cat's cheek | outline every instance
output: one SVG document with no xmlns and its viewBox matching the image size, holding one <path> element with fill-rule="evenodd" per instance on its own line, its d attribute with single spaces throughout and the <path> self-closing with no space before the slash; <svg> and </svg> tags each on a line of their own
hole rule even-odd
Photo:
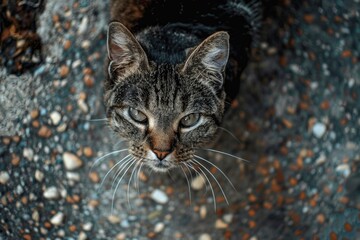
<svg viewBox="0 0 360 240">
<path fill-rule="evenodd" d="M 112 119 L 112 122 L 111 120 L 110 125 L 114 131 L 118 133 L 120 137 L 127 140 L 136 141 L 142 141 L 140 140 L 144 139 L 144 131 L 132 125 L 131 123 L 124 119 L 118 118 L 116 119 Z"/>
</svg>

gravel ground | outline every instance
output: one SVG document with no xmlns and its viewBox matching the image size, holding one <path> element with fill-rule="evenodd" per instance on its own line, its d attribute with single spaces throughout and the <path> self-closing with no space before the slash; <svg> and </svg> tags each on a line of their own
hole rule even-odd
<svg viewBox="0 0 360 240">
<path fill-rule="evenodd" d="M 115 192 L 113 184 L 115 170 L 105 178 L 108 172 L 126 153 L 106 154 L 127 147 L 109 130 L 104 121 L 104 107 L 102 103 L 103 63 L 106 53 L 105 45 L 108 16 L 108 4 L 103 1 L 77 0 L 47 1 L 39 13 L 36 31 L 41 39 L 42 45 L 42 60 L 29 68 L 15 68 L 7 58 L 0 70 L 0 134 L 0 239 L 252 239 L 360 239 L 360 61 L 360 0 L 328 1 L 279 1 L 275 4 L 267 2 L 258 47 L 253 49 L 254 57 L 242 76 L 243 83 L 238 99 L 232 105 L 217 139 L 211 147 L 246 159 L 250 162 L 239 161 L 227 155 L 206 151 L 198 152 L 218 167 L 206 165 L 222 187 L 225 197 L 214 178 L 207 174 L 216 195 L 201 177 L 188 173 L 188 179 L 181 170 L 159 175 L 146 170 L 128 172 Z M 234 189 L 221 171 L 225 173 L 234 185 Z"/>
</svg>

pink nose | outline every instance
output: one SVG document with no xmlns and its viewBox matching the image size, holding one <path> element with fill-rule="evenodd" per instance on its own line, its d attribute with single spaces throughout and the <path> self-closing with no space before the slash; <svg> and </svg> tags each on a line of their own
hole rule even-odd
<svg viewBox="0 0 360 240">
<path fill-rule="evenodd" d="M 170 154 L 170 151 L 164 151 L 156 150 L 154 149 L 153 151 L 159 160 L 163 160 L 166 156 Z"/>
</svg>

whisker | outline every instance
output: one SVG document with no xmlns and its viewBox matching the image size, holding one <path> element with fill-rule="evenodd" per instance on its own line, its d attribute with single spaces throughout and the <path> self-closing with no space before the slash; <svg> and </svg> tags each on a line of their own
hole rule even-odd
<svg viewBox="0 0 360 240">
<path fill-rule="evenodd" d="M 210 175 L 215 181 L 219 187 L 225 199 L 227 204 L 229 205 L 229 203 L 226 195 L 221 185 L 218 181 L 214 175 L 215 174 L 212 174 L 210 170 L 209 170 L 202 164 L 198 161 L 194 159 L 192 160 L 194 161 L 201 166 L 199 169 L 200 169 L 202 168 L 201 167 L 207 171 Z"/>
<path fill-rule="evenodd" d="M 194 180 L 191 169 L 189 167 L 190 166 L 195 172 L 195 176 L 198 175 L 200 176 L 205 184 L 205 196 L 206 194 L 207 193 L 209 188 L 208 187 L 206 180 L 200 172 L 196 169 L 189 164 L 190 165 L 188 166 L 188 164 L 185 163 L 185 165 L 190 173 L 191 175 L 190 174 L 192 183 Z"/>
<path fill-rule="evenodd" d="M 97 122 L 102 121 L 106 121 L 109 119 L 105 118 L 101 118 L 103 119 L 91 119 L 86 121 Z"/>
<path fill-rule="evenodd" d="M 238 143 L 242 143 L 241 142 L 232 132 L 225 128 L 220 126 L 218 126 L 218 128 L 224 131 L 234 138 Z"/>
<path fill-rule="evenodd" d="M 126 141 L 127 140 L 123 139 L 121 140 L 116 143 L 115 142 L 114 148 L 118 147 L 121 143 L 126 142 Z"/>
<path fill-rule="evenodd" d="M 112 201 L 111 214 L 113 213 L 114 205 L 114 201 L 117 190 L 123 178 L 126 174 L 132 165 L 136 163 L 136 161 L 133 161 L 127 168 L 124 172 L 122 176 L 119 180 L 117 184 L 113 194 Z"/>
<path fill-rule="evenodd" d="M 185 171 L 181 165 L 180 167 L 185 176 L 187 182 L 188 188 L 188 190 L 190 205 L 192 201 L 191 192 L 190 184 L 187 174 L 185 172 Z"/>
<path fill-rule="evenodd" d="M 200 167 L 199 169 L 204 177 L 205 177 L 208 183 L 209 183 L 210 189 L 212 193 L 214 205 L 214 209 L 216 212 L 216 199 L 215 194 L 213 188 L 209 179 L 205 173 Z M 197 172 L 198 172 L 195 168 L 190 165 L 190 167 L 196 171 Z M 190 162 L 193 162 L 193 160 L 190 160 Z"/>
<path fill-rule="evenodd" d="M 102 181 L 99 188 L 98 187 L 98 192 L 101 189 L 108 175 L 112 172 L 114 168 L 118 166 L 118 165 L 122 163 L 123 164 L 119 167 L 121 168 L 122 165 L 128 160 L 130 159 L 126 159 L 131 155 L 129 154 L 126 156 L 118 162 L 107 172 Z M 123 162 L 124 160 L 125 162 Z"/>
<path fill-rule="evenodd" d="M 208 163 L 217 169 L 227 180 L 235 191 L 236 191 L 236 189 L 231 181 L 223 171 L 213 163 L 208 160 L 197 155 L 194 155 L 194 157 L 204 161 Z"/>
<path fill-rule="evenodd" d="M 213 149 L 206 149 L 204 148 L 199 150 L 204 150 L 217 153 L 222 154 L 227 156 L 232 157 L 239 160 L 249 163 L 251 162 L 247 160 L 237 156 L 221 151 Z"/>
<path fill-rule="evenodd" d="M 134 183 L 137 183 L 137 190 L 139 195 L 140 195 L 140 191 L 139 186 L 140 186 L 139 175 L 142 167 L 144 163 L 145 162 L 141 162 L 140 166 L 137 172 L 136 179 L 137 177 L 137 182 Z"/>
<path fill-rule="evenodd" d="M 130 186 L 132 179 L 133 175 L 137 168 L 140 164 L 140 162 L 134 161 L 136 162 L 135 166 L 134 166 L 130 176 L 130 178 L 128 182 L 127 193 L 127 197 L 129 208 L 131 208 L 130 199 L 129 194 L 130 196 Z"/>
<path fill-rule="evenodd" d="M 128 151 L 128 149 L 120 149 L 122 150 L 118 150 L 108 153 L 101 157 L 96 160 L 95 161 L 92 165 L 89 172 L 92 172 L 93 167 L 98 164 L 98 162 L 110 155 L 116 154 L 119 153 L 126 151 Z"/>
<path fill-rule="evenodd" d="M 115 176 L 112 183 L 111 188 L 114 188 L 115 183 L 117 179 L 121 174 L 121 173 L 125 168 L 129 166 L 134 158 L 133 157 L 129 159 L 125 162 L 127 163 L 123 163 L 116 172 L 115 175 Z"/>
</svg>

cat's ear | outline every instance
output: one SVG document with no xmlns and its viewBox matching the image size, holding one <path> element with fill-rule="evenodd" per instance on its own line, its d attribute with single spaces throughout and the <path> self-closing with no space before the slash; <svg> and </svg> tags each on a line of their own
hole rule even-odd
<svg viewBox="0 0 360 240">
<path fill-rule="evenodd" d="M 221 86 L 223 79 L 223 75 L 229 56 L 229 34 L 223 31 L 221 31 L 213 34 L 207 38 L 191 52 L 184 64 L 182 68 L 182 72 L 193 71 L 199 71 L 207 73 L 214 74 L 220 78 L 216 81 L 221 81 Z"/>
<path fill-rule="evenodd" d="M 149 65 L 147 57 L 145 52 L 139 43 L 131 32 L 122 24 L 118 22 L 111 22 L 108 27 L 107 41 L 107 45 L 108 57 L 110 61 L 109 68 L 109 72 L 114 71 L 123 78 L 133 73 L 140 68 L 143 69 L 148 69 Z"/>
</svg>

